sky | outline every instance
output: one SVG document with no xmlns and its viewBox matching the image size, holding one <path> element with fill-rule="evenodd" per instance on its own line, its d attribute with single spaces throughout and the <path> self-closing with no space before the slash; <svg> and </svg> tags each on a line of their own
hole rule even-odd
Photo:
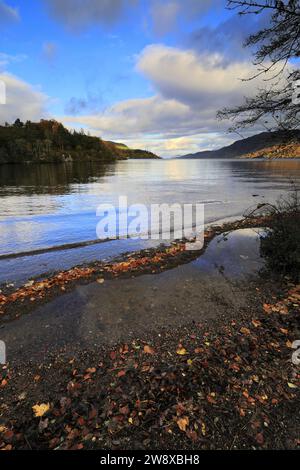
<svg viewBox="0 0 300 470">
<path fill-rule="evenodd" d="M 242 81 L 253 73 L 251 51 L 243 48 L 245 38 L 267 23 L 268 17 L 264 15 L 239 16 L 235 11 L 229 11 L 224 0 L 0 0 L 0 80 L 6 84 L 6 104 L 0 104 L 0 123 L 12 122 L 16 119 L 38 121 L 42 118 L 56 118 L 69 128 L 83 128 L 104 139 L 122 142 L 132 147 L 148 149 L 164 157 L 173 157 L 202 150 L 219 148 L 236 140 L 238 136 L 226 133 L 230 123 L 217 121 L 216 112 L 224 107 L 240 104 L 245 96 L 254 94 L 262 79 Z"/>
</svg>

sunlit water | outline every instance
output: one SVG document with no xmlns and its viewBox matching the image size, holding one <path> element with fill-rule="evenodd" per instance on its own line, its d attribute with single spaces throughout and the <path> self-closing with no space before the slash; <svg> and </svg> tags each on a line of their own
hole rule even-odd
<svg viewBox="0 0 300 470">
<path fill-rule="evenodd" d="M 96 228 L 98 221 L 96 210 L 99 205 L 105 203 L 117 205 L 119 196 L 127 196 L 129 204 L 144 203 L 148 208 L 151 204 L 172 203 L 205 203 L 205 223 L 209 223 L 232 217 L 237 219 L 250 206 L 254 206 L 261 202 L 273 202 L 281 195 L 291 189 L 291 182 L 300 183 L 300 160 L 253 161 L 239 160 L 166 160 L 156 161 L 146 160 L 136 161 L 132 160 L 105 165 L 101 164 L 29 165 L 10 165 L 0 166 L 0 255 L 27 252 L 97 239 Z M 117 240 L 78 250 L 68 250 L 40 255 L 32 260 L 32 274 L 83 262 L 102 257 L 110 257 L 125 251 L 138 249 L 144 246 L 150 246 L 152 242 Z M 13 260 L 0 260 L 0 282 L 12 277 L 11 273 L 28 266 L 28 256 Z"/>
</svg>

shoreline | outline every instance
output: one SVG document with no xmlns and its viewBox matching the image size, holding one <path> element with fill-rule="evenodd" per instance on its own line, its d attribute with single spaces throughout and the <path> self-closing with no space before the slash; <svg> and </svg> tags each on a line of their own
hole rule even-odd
<svg viewBox="0 0 300 470">
<path fill-rule="evenodd" d="M 271 217 L 258 217 L 250 219 L 244 219 L 211 226 L 206 229 L 204 235 L 204 244 L 202 249 L 198 251 L 185 251 L 186 240 L 174 242 L 169 245 L 162 244 L 156 248 L 150 248 L 136 252 L 125 253 L 109 263 L 98 261 L 77 266 L 65 271 L 57 272 L 37 280 L 31 280 L 15 290 L 12 284 L 0 286 L 0 324 L 4 317 L 13 318 L 16 310 L 29 311 L 37 305 L 41 305 L 58 296 L 71 291 L 78 285 L 89 283 L 100 279 L 107 280 L 147 274 L 156 274 L 188 263 L 200 257 L 205 251 L 209 243 L 217 236 L 241 229 L 262 227 L 271 222 Z"/>
<path fill-rule="evenodd" d="M 79 159 L 61 161 L 55 160 L 25 160 L 21 162 L 17 161 L 0 161 L 0 166 L 10 165 L 14 166 L 29 165 L 53 165 L 86 164 L 94 163 L 103 164 L 113 164 L 124 161 L 137 160 L 163 160 L 163 158 L 159 156 L 150 156 L 146 157 L 146 156 L 141 157 L 135 156 L 137 157 L 131 156 L 128 157 L 124 156 L 116 156 L 115 158 L 99 159 L 87 159 L 77 160 Z"/>
<path fill-rule="evenodd" d="M 241 155 L 237 157 L 214 157 L 210 158 L 204 157 L 178 157 L 166 158 L 158 156 L 150 157 L 119 157 L 115 159 L 103 159 L 105 160 L 97 159 L 92 160 L 54 161 L 33 161 L 29 160 L 21 162 L 14 162 L 8 161 L 4 162 L 0 161 L 0 166 L 38 166 L 51 165 L 88 164 L 101 164 L 106 165 L 115 164 L 119 162 L 126 161 L 141 161 L 145 160 L 149 161 L 160 161 L 183 160 L 202 160 L 215 161 L 219 160 L 224 161 L 238 161 L 242 160 L 247 161 L 287 161 L 300 160 L 300 155 L 294 156 L 261 156 L 255 157 L 251 156 L 249 157 Z"/>
<path fill-rule="evenodd" d="M 241 315 L 241 311 L 246 312 L 256 301 L 256 289 L 260 284 L 259 271 L 265 266 L 259 255 L 259 237 L 255 229 L 243 229 L 230 234 L 224 241 L 221 235 L 211 242 L 203 255 L 193 261 L 155 274 L 123 275 L 106 279 L 102 277 L 95 280 L 77 283 L 69 291 L 61 291 L 59 296 L 55 291 L 42 301 L 35 301 L 33 296 L 22 303 L 22 298 L 15 304 L 11 304 L 0 325 L 0 336 L 7 346 L 7 357 L 15 364 L 28 359 L 34 362 L 46 360 L 49 353 L 64 349 L 77 355 L 81 348 L 90 350 L 92 345 L 99 347 L 137 336 L 157 332 L 166 327 L 172 329 L 190 322 L 216 322 Z"/>
</svg>

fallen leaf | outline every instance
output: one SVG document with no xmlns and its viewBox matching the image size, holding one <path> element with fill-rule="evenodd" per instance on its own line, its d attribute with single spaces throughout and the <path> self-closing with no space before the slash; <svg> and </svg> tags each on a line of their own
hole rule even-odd
<svg viewBox="0 0 300 470">
<path fill-rule="evenodd" d="M 13 445 L 9 444 L 7 445 L 2 449 L 0 450 L 7 451 L 11 451 L 12 450 L 12 446 Z"/>
<path fill-rule="evenodd" d="M 120 409 L 120 413 L 124 415 L 128 415 L 130 412 L 129 407 L 127 406 L 122 407 Z"/>
<path fill-rule="evenodd" d="M 145 354 L 149 354 L 151 355 L 155 354 L 155 352 L 153 348 L 148 345 L 145 345 L 144 348 L 144 352 Z"/>
<path fill-rule="evenodd" d="M 215 394 L 212 393 L 207 396 L 207 401 L 211 404 L 215 404 L 216 402 L 215 398 Z"/>
<path fill-rule="evenodd" d="M 194 354 L 200 354 L 204 352 L 202 348 L 196 348 L 194 352 L 196 353 Z"/>
<path fill-rule="evenodd" d="M 285 334 L 286 336 L 288 334 L 288 330 L 284 328 L 280 328 L 281 333 Z"/>
<path fill-rule="evenodd" d="M 241 371 L 240 370 L 240 368 L 238 364 L 234 363 L 232 363 L 231 365 L 230 363 L 230 367 L 229 365 L 230 369 L 231 369 L 237 372 Z"/>
<path fill-rule="evenodd" d="M 241 333 L 246 335 L 250 335 L 251 333 L 249 329 L 245 327 L 242 327 L 240 330 Z"/>
<path fill-rule="evenodd" d="M 81 426 L 81 427 L 85 425 L 85 421 L 83 417 L 80 416 L 77 421 L 78 425 Z"/>
<path fill-rule="evenodd" d="M 117 356 L 117 353 L 115 351 L 111 351 L 113 352 L 110 352 L 110 356 L 111 360 L 115 360 Z"/>
<path fill-rule="evenodd" d="M 117 375 L 118 377 L 122 377 L 126 375 L 126 371 L 122 370 L 120 371 L 119 371 Z"/>
<path fill-rule="evenodd" d="M 185 348 L 180 348 L 176 351 L 178 355 L 183 355 L 181 356 L 186 355 L 188 354 Z"/>
<path fill-rule="evenodd" d="M 185 416 L 186 417 L 183 417 L 177 420 L 177 424 L 180 430 L 184 432 L 185 432 L 187 427 L 189 424 L 189 418 Z"/>
<path fill-rule="evenodd" d="M 26 392 L 22 392 L 18 397 L 18 400 L 22 401 L 25 400 L 27 395 Z"/>
<path fill-rule="evenodd" d="M 197 431 L 187 430 L 187 435 L 192 441 L 196 442 L 198 439 L 198 434 L 195 432 Z"/>
<path fill-rule="evenodd" d="M 272 306 L 269 304 L 265 304 L 267 303 L 263 304 L 263 308 L 265 312 L 265 313 L 270 314 L 272 311 Z"/>
<path fill-rule="evenodd" d="M 35 417 L 40 417 L 44 416 L 45 413 L 48 412 L 50 408 L 50 404 L 48 402 L 47 404 L 35 405 L 32 408 L 34 412 Z"/>
<path fill-rule="evenodd" d="M 93 407 L 89 414 L 89 415 L 88 419 L 90 420 L 94 419 L 97 415 L 97 409 Z"/>
</svg>

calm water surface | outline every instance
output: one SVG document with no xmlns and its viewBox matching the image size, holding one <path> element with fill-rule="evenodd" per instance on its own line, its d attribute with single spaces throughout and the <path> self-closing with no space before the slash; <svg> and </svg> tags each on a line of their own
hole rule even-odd
<svg viewBox="0 0 300 470">
<path fill-rule="evenodd" d="M 173 160 L 157 161 L 145 160 L 137 161 L 133 160 L 104 165 L 98 164 L 30 165 L 26 166 L 10 165 L 0 166 L 0 256 L 13 253 L 26 252 L 96 239 L 96 225 L 99 220 L 96 216 L 97 205 L 104 203 L 117 204 L 119 195 L 127 195 L 129 204 L 142 203 L 148 206 L 153 203 L 205 203 L 205 223 L 217 221 L 226 218 L 240 216 L 248 207 L 265 201 L 272 202 L 291 188 L 291 181 L 300 183 L 300 160 L 255 161 L 237 160 Z M 52 269 L 62 263 L 62 258 L 73 264 L 101 256 L 109 256 L 141 247 L 141 242 L 124 240 L 104 243 L 95 247 L 88 247 L 81 251 L 59 252 L 41 256 L 36 259 L 39 264 Z M 28 264 L 28 259 L 10 260 L 0 260 L 0 281 L 9 278 L 8 271 L 17 271 L 20 266 Z M 34 261 L 32 267 L 34 273 Z"/>
</svg>

